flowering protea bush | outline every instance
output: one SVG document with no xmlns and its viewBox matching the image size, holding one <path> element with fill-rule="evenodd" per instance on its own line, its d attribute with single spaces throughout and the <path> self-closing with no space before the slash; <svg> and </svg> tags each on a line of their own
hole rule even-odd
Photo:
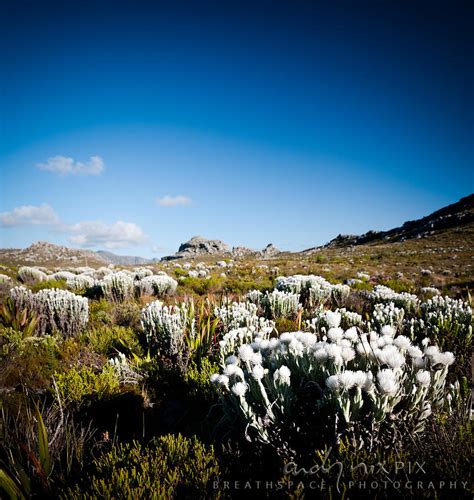
<svg viewBox="0 0 474 500">
<path fill-rule="evenodd" d="M 187 305 L 182 303 L 181 307 L 175 306 L 167 306 L 158 300 L 151 303 L 142 310 L 141 319 L 141 324 L 149 342 L 155 345 L 160 352 L 166 356 L 171 357 L 175 357 L 183 352 L 185 344 L 185 330 L 187 326 Z"/>
<path fill-rule="evenodd" d="M 398 293 L 386 286 L 378 284 L 370 294 L 370 297 L 373 302 L 392 303 L 396 306 L 403 309 L 407 312 L 412 312 L 416 310 L 420 302 L 417 296 L 406 292 Z"/>
<path fill-rule="evenodd" d="M 39 282 L 46 281 L 48 278 L 47 274 L 40 270 L 34 267 L 24 266 L 19 268 L 18 273 L 18 279 L 24 283 L 35 283 Z"/>
<path fill-rule="evenodd" d="M 257 312 L 258 308 L 256 304 L 249 302 L 231 302 L 215 308 L 215 316 L 219 318 L 222 324 L 223 331 L 227 332 L 239 328 L 259 329 L 268 328 L 273 331 L 274 326 L 274 322 L 258 316 Z"/>
<path fill-rule="evenodd" d="M 67 288 L 73 291 L 79 291 L 87 289 L 92 287 L 96 285 L 96 280 L 91 276 L 87 274 L 81 274 L 77 275 L 73 275 L 72 277 L 67 278 L 66 283 Z"/>
<path fill-rule="evenodd" d="M 267 317 L 272 319 L 281 318 L 295 318 L 301 308 L 301 304 L 299 302 L 299 294 L 277 290 L 272 291 L 274 292 L 268 292 L 261 296 L 259 302 Z"/>
<path fill-rule="evenodd" d="M 167 275 L 150 275 L 142 278 L 136 281 L 136 286 L 140 294 L 147 295 L 153 295 L 160 296 L 169 295 L 173 294 L 176 290 L 178 285 L 177 281 Z"/>
<path fill-rule="evenodd" d="M 455 359 L 451 352 L 442 352 L 426 338 L 421 347 L 413 344 L 409 338 L 397 334 L 392 326 L 386 325 L 377 332 L 362 333 L 355 327 L 340 329 L 341 313 L 328 311 L 324 314 L 328 332 L 322 336 L 304 331 L 283 333 L 278 338 L 271 338 L 269 330 L 253 331 L 246 329 L 230 331 L 222 344 L 222 372 L 211 377 L 221 395 L 226 414 L 230 417 L 238 416 L 244 425 L 246 435 L 268 444 L 276 443 L 284 448 L 291 444 L 291 435 L 300 434 L 310 441 L 314 430 L 313 426 L 318 420 L 333 419 L 332 434 L 325 436 L 326 440 L 334 439 L 344 432 L 359 432 L 362 424 L 382 439 L 395 422 L 412 432 L 420 432 L 433 407 L 442 405 L 448 368 Z"/>
<path fill-rule="evenodd" d="M 135 285 L 133 277 L 131 274 L 123 271 L 109 274 L 104 277 L 99 283 L 103 293 L 106 298 L 115 302 L 120 302 L 132 298 L 135 292 Z"/>
<path fill-rule="evenodd" d="M 10 296 L 18 308 L 23 309 L 31 310 L 36 313 L 38 318 L 37 333 L 43 335 L 50 333 L 56 333 L 64 337 L 76 336 L 84 329 L 88 322 L 89 316 L 89 312 L 88 299 L 65 290 L 53 289 L 45 289 L 35 293 L 23 287 L 15 287 L 10 292 Z"/>
</svg>

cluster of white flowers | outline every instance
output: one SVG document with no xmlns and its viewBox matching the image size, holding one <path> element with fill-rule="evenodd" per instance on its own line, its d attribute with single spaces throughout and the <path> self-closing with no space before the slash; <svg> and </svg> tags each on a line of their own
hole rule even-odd
<svg viewBox="0 0 474 500">
<path fill-rule="evenodd" d="M 62 280 L 67 281 L 67 280 L 72 278 L 73 280 L 76 276 L 77 275 L 75 273 L 68 271 L 62 270 L 54 273 L 49 277 L 55 280 Z"/>
<path fill-rule="evenodd" d="M 44 335 L 47 333 L 58 333 L 65 337 L 74 336 L 81 332 L 85 327 L 89 318 L 89 310 L 87 298 L 78 296 L 66 290 L 52 289 L 45 289 L 35 293 L 23 287 L 14 287 L 10 292 L 10 296 L 20 310 L 26 308 L 35 312 L 38 316 L 38 323 L 37 330 L 39 334 Z"/>
<path fill-rule="evenodd" d="M 270 328 L 272 331 L 274 327 L 274 322 L 258 316 L 257 312 L 258 308 L 257 305 L 249 302 L 231 302 L 215 308 L 214 312 L 215 316 L 219 318 L 222 323 L 223 331 L 226 332 L 240 328 L 247 328 L 257 330 L 265 328 Z"/>
<path fill-rule="evenodd" d="M 349 311 L 343 308 L 334 311 L 319 309 L 315 314 L 312 319 L 306 321 L 306 325 L 309 330 L 314 333 L 321 333 L 325 334 L 329 328 L 338 327 L 341 325 L 347 329 L 354 326 L 363 326 L 363 319 L 361 315 L 355 312 Z"/>
<path fill-rule="evenodd" d="M 135 285 L 133 275 L 132 273 L 124 271 L 120 271 L 106 275 L 98 284 L 102 288 L 102 292 L 107 299 L 112 301 L 119 302 L 132 298 L 135 292 Z"/>
<path fill-rule="evenodd" d="M 45 281 L 49 278 L 46 273 L 35 267 L 23 266 L 18 269 L 18 279 L 24 283 L 35 283 Z"/>
<path fill-rule="evenodd" d="M 422 287 L 420 290 L 422 294 L 427 295 L 437 296 L 440 295 L 440 291 L 436 288 L 432 287 Z"/>
<path fill-rule="evenodd" d="M 149 275 L 142 278 L 136 281 L 136 286 L 140 294 L 149 295 L 153 295 L 160 296 L 169 295 L 175 292 L 178 285 L 177 281 L 165 274 L 163 275 Z"/>
<path fill-rule="evenodd" d="M 299 302 L 299 294 L 277 290 L 265 293 L 260 296 L 260 304 L 264 311 L 267 317 L 276 319 L 277 318 L 294 318 L 298 313 L 302 306 Z"/>
<path fill-rule="evenodd" d="M 448 366 L 454 362 L 454 356 L 449 352 L 441 352 L 426 339 L 421 347 L 414 345 L 410 339 L 402 335 L 397 335 L 394 327 L 385 324 L 378 332 L 360 333 L 355 326 L 345 330 L 340 327 L 341 313 L 326 311 L 324 315 L 328 330 L 323 339 L 314 333 L 302 331 L 283 333 L 277 338 L 270 338 L 270 332 L 243 328 L 229 332 L 221 343 L 222 373 L 213 375 L 211 381 L 218 387 L 225 408 L 238 414 L 249 429 L 254 429 L 259 440 L 271 442 L 270 431 L 272 427 L 280 429 L 292 425 L 293 402 L 298 399 L 298 389 L 313 386 L 318 388 L 315 404 L 318 408 L 334 406 L 347 425 L 369 417 L 376 425 L 397 417 L 419 431 L 434 405 L 440 404 L 443 398 Z"/>
<path fill-rule="evenodd" d="M 361 280 L 366 281 L 370 280 L 370 275 L 368 273 L 361 271 L 359 272 L 357 272 L 357 278 L 359 278 Z"/>
<path fill-rule="evenodd" d="M 138 267 L 140 268 L 135 268 L 133 271 L 135 280 L 140 280 L 148 276 L 152 276 L 154 272 L 150 269 L 142 267 Z"/>
<path fill-rule="evenodd" d="M 396 306 L 405 309 L 407 312 L 416 310 L 419 305 L 419 300 L 416 295 L 410 294 L 406 292 L 398 293 L 386 286 L 382 285 L 377 285 L 374 289 L 369 295 L 373 302 L 378 303 L 376 302 L 388 303 L 392 302 Z"/>
<path fill-rule="evenodd" d="M 194 318 L 191 324 L 187 324 L 188 318 L 188 304 L 184 303 L 179 306 L 166 306 L 158 300 L 151 303 L 142 310 L 141 315 L 141 323 L 145 333 L 149 341 L 155 343 L 159 350 L 164 354 L 170 356 L 175 356 L 182 352 L 185 340 L 185 331 L 187 327 L 189 331 L 189 335 L 194 336 L 195 331 Z"/>
<path fill-rule="evenodd" d="M 453 332 L 467 344 L 471 342 L 472 338 L 472 308 L 466 303 L 461 300 L 456 300 L 449 297 L 436 296 L 421 305 L 421 322 L 430 332 L 431 336 L 436 336 L 440 331 L 447 330 Z"/>
<path fill-rule="evenodd" d="M 117 377 L 121 384 L 128 385 L 136 385 L 143 379 L 143 375 L 138 371 L 131 366 L 128 360 L 124 354 L 119 352 L 117 357 L 115 357 L 109 360 L 109 364 L 111 365 L 114 370 Z"/>
<path fill-rule="evenodd" d="M 90 288 L 96 285 L 96 280 L 91 276 L 87 274 L 80 274 L 78 275 L 74 275 L 70 278 L 67 278 L 66 284 L 67 288 L 73 291 L 78 291 Z"/>
<path fill-rule="evenodd" d="M 9 276 L 2 274 L 0 274 L 0 284 L 3 283 L 8 283 L 12 282 L 12 280 Z"/>
<path fill-rule="evenodd" d="M 351 290 L 349 286 L 341 284 L 333 285 L 321 276 L 309 275 L 294 275 L 287 277 L 277 277 L 275 285 L 277 290 L 299 294 L 303 303 L 309 308 L 314 308 L 322 305 L 331 299 L 337 304 L 341 304 L 349 295 Z"/>
<path fill-rule="evenodd" d="M 399 329 L 402 325 L 405 314 L 405 310 L 402 308 L 396 307 L 392 301 L 388 303 L 379 303 L 375 304 L 372 314 L 370 323 L 370 327 L 374 329 L 378 329 L 385 325 L 389 325 Z"/>
</svg>

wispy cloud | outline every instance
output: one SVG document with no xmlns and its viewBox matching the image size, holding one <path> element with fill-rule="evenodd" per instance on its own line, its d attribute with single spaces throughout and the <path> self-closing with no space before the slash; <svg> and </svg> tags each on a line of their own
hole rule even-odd
<svg viewBox="0 0 474 500">
<path fill-rule="evenodd" d="M 192 199 L 186 196 L 181 195 L 173 196 L 167 195 L 163 197 L 158 199 L 157 198 L 157 203 L 161 206 L 167 207 L 180 206 L 184 206 L 189 205 L 192 203 Z"/>
<path fill-rule="evenodd" d="M 14 208 L 12 211 L 0 213 L 0 227 L 11 227 L 25 225 L 56 225 L 60 223 L 60 219 L 52 207 L 47 204 L 42 204 L 38 206 L 25 205 Z"/>
<path fill-rule="evenodd" d="M 99 175 L 104 171 L 105 167 L 103 159 L 99 156 L 91 156 L 88 161 L 84 163 L 79 161 L 77 161 L 70 157 L 60 156 L 53 156 L 55 157 L 50 157 L 46 163 L 39 163 L 35 166 L 39 169 L 59 174 L 64 176 L 69 175 L 86 175 L 95 176 Z"/>
<path fill-rule="evenodd" d="M 119 221 L 109 225 L 99 221 L 83 221 L 68 227 L 68 232 L 72 234 L 68 237 L 70 242 L 83 247 L 104 247 L 110 249 L 124 248 L 142 243 L 146 240 L 146 236 L 142 229 L 134 223 Z"/>
</svg>

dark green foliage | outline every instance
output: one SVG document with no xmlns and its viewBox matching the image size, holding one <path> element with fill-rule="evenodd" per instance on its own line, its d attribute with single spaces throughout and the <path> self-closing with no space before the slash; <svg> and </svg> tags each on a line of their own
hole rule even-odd
<svg viewBox="0 0 474 500">
<path fill-rule="evenodd" d="M 111 355 L 115 354 L 119 351 L 128 354 L 133 353 L 140 356 L 143 354 L 143 350 L 135 333 L 131 328 L 120 326 L 101 326 L 88 330 L 82 337 L 85 342 L 87 342 L 91 349 L 98 353 L 106 355 Z"/>
<path fill-rule="evenodd" d="M 140 328 L 140 315 L 141 309 L 136 302 L 125 302 L 116 304 L 113 311 L 113 321 L 116 325 L 125 327 L 129 327 L 135 329 L 135 330 Z"/>
<path fill-rule="evenodd" d="M 61 496 L 68 499 L 89 497 L 90 498 L 195 498 L 213 498 L 217 496 L 212 484 L 219 476 L 219 468 L 212 446 L 205 446 L 196 438 L 189 439 L 178 434 L 177 436 L 169 435 L 161 437 L 153 441 L 146 447 L 136 442 L 129 444 L 114 446 L 111 451 L 94 460 L 91 470 L 81 483 L 64 491 Z"/>
</svg>

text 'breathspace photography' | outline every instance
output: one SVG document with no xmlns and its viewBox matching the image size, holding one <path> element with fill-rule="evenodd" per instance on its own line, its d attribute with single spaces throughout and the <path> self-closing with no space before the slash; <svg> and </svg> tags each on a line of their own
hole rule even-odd
<svg viewBox="0 0 474 500">
<path fill-rule="evenodd" d="M 282 1 L 6 0 L 0 3 L 1 64 L 0 95 L 0 499 L 317 499 L 472 499 L 473 428 L 474 176 L 474 2 L 467 0 L 291 0 Z"/>
</svg>

